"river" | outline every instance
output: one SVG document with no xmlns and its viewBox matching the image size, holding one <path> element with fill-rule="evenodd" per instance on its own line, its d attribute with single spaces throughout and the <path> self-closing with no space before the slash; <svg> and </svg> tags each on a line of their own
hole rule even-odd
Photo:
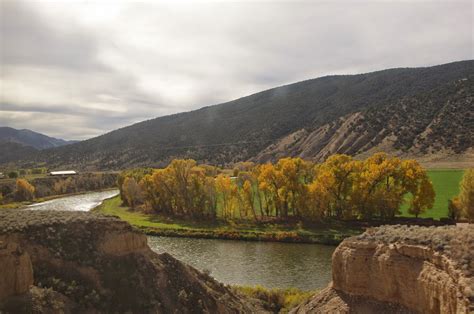
<svg viewBox="0 0 474 314">
<path fill-rule="evenodd" d="M 336 247 L 313 244 L 301 244 L 270 242 L 259 242 L 205 239 L 158 237 L 149 237 L 148 245 L 156 252 L 167 252 L 179 259 L 202 271 L 209 271 L 214 278 L 223 283 L 242 285 L 260 285 L 272 288 L 283 288 L 294 287 L 305 290 L 309 290 L 326 287 L 331 279 L 331 255 Z"/>
<path fill-rule="evenodd" d="M 268 242 L 253 242 L 209 239 L 181 238 L 148 236 L 148 245 L 158 253 L 167 252 L 182 261 L 202 271 L 209 271 L 212 276 L 219 281 L 227 284 L 248 285 L 260 285 L 272 288 L 283 288 L 294 287 L 306 290 L 325 288 L 331 279 L 331 255 L 336 247 L 313 244 L 299 244 Z M 112 191 L 96 192 L 59 198 L 29 206 L 28 209 L 39 210 L 74 210 L 87 211 L 99 205 L 103 200 L 118 194 L 117 190 Z"/>
<path fill-rule="evenodd" d="M 33 204 L 28 206 L 27 209 L 34 210 L 48 210 L 71 211 L 88 211 L 97 206 L 101 204 L 103 200 L 110 198 L 119 194 L 118 190 L 107 190 L 109 191 L 94 192 L 62 197 L 43 202 Z"/>
</svg>

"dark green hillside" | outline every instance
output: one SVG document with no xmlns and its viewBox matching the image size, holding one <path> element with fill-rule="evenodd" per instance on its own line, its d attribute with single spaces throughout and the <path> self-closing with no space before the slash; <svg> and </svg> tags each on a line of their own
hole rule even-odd
<svg viewBox="0 0 474 314">
<path fill-rule="evenodd" d="M 65 145 L 74 143 L 77 141 L 68 141 L 47 136 L 43 134 L 39 133 L 26 129 L 19 130 L 9 127 L 0 127 L 0 142 L 11 143 L 15 143 L 20 144 L 24 146 L 28 146 L 32 147 L 36 149 L 44 149 L 62 146 Z"/>
<path fill-rule="evenodd" d="M 0 142 L 0 164 L 5 163 L 12 162 L 16 160 L 21 156 L 26 156 L 33 155 L 38 152 L 34 147 L 28 146 L 24 146 L 20 144 L 13 142 Z"/>
<path fill-rule="evenodd" d="M 382 110 L 376 106 L 372 106 L 363 112 L 365 117 L 359 125 L 354 125 L 354 129 L 368 130 L 374 134 L 379 133 L 392 134 L 396 136 L 394 148 L 404 151 L 415 148 L 424 153 L 432 152 L 442 148 L 452 149 L 456 153 L 461 153 L 474 145 L 472 135 L 474 124 L 474 86 L 472 82 L 474 75 L 467 80 L 460 80 L 412 97 L 405 97 L 387 106 Z M 374 140 L 374 144 L 380 143 L 384 136 L 380 136 Z"/>
<path fill-rule="evenodd" d="M 200 161 L 220 164 L 248 159 L 255 156 L 268 146 L 284 136 L 301 129 L 312 131 L 325 124 L 330 123 L 348 114 L 366 110 L 398 110 L 397 104 L 402 100 L 408 101 L 412 98 L 417 102 L 416 107 L 423 108 L 423 113 L 441 109 L 437 105 L 434 110 L 432 97 L 439 97 L 433 90 L 470 76 L 474 74 L 474 61 L 465 61 L 427 68 L 402 68 L 357 75 L 329 76 L 275 88 L 219 105 L 207 107 L 194 111 L 162 117 L 140 123 L 114 131 L 99 137 L 68 146 L 43 151 L 34 157 L 24 158 L 26 162 L 35 162 L 44 161 L 51 165 L 73 165 L 83 168 L 115 169 L 136 166 L 156 166 L 164 163 L 173 158 L 193 158 Z M 457 129 L 440 129 L 440 132 L 456 132 L 448 136 L 456 136 Z M 409 141 L 412 135 L 406 135 L 401 141 L 402 146 Z M 419 95 L 426 95 L 427 99 L 418 99 Z M 472 78 L 465 83 L 472 87 Z M 466 145 L 462 144 L 460 150 L 466 149 Z M 449 137 L 442 144 L 449 142 Z M 464 119 L 463 115 L 456 118 Z M 369 123 L 366 128 L 371 128 Z"/>
</svg>

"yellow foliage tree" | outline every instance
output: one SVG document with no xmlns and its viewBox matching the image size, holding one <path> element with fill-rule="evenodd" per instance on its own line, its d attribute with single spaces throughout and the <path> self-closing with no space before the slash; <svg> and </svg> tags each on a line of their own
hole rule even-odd
<svg viewBox="0 0 474 314">
<path fill-rule="evenodd" d="M 215 167 L 206 165 L 198 166 L 194 160 L 173 160 L 166 168 L 155 170 L 152 175 L 143 178 L 141 185 L 145 198 L 145 202 L 155 211 L 182 217 L 193 217 L 198 218 L 215 217 L 217 205 L 217 196 L 212 175 L 217 172 Z"/>
<path fill-rule="evenodd" d="M 213 218 L 215 218 L 217 214 L 218 202 L 218 196 L 216 188 L 215 181 L 214 177 L 206 177 L 204 183 L 204 193 L 206 197 L 205 200 L 205 205 L 204 209 L 207 216 Z"/>
<path fill-rule="evenodd" d="M 256 193 L 257 193 L 254 189 L 251 182 L 249 180 L 245 180 L 240 190 L 240 198 L 242 211 L 244 212 L 244 216 L 247 216 L 249 212 L 251 213 L 254 220 L 257 220 L 257 218 L 255 206 L 255 202 L 257 198 Z"/>
<path fill-rule="evenodd" d="M 16 186 L 15 197 L 17 201 L 29 201 L 34 199 L 34 196 L 35 190 L 34 186 L 24 179 L 17 179 L 16 182 Z"/>
<path fill-rule="evenodd" d="M 144 206 L 147 211 L 151 211 L 158 210 L 158 198 L 157 191 L 153 183 L 153 175 L 151 174 L 147 174 L 149 175 L 146 175 L 140 180 L 139 185 L 144 202 Z"/>
<path fill-rule="evenodd" d="M 452 200 L 448 200 L 448 216 L 452 219 L 456 221 L 461 217 L 462 213 L 462 208 L 459 199 L 459 197 L 455 196 Z"/>
<path fill-rule="evenodd" d="M 124 193 L 127 203 L 132 209 L 135 209 L 141 199 L 141 190 L 138 184 L 135 179 L 131 177 L 127 177 L 124 181 L 122 189 Z"/>
<path fill-rule="evenodd" d="M 330 216 L 341 218 L 344 216 L 351 216 L 351 202 L 357 171 L 359 168 L 359 162 L 355 161 L 349 155 L 333 155 L 316 169 L 316 177 L 314 181 L 318 183 L 311 188 L 313 192 L 317 191 L 320 196 L 325 200 L 325 212 Z"/>
<path fill-rule="evenodd" d="M 359 212 L 362 217 L 367 218 L 377 215 L 383 218 L 392 218 L 398 213 L 398 209 L 403 202 L 403 195 L 407 193 L 403 187 L 402 180 L 403 175 L 400 170 L 401 162 L 398 158 L 392 158 L 383 153 L 376 153 L 361 163 L 361 168 L 354 194 L 354 203 L 355 207 Z"/>
<path fill-rule="evenodd" d="M 147 197 L 153 200 L 149 202 L 152 204 L 155 211 L 162 212 L 168 214 L 177 215 L 177 204 L 172 202 L 176 197 L 175 185 L 169 168 L 155 170 L 151 176 L 151 180 L 147 180 L 142 183 L 148 188 L 146 193 Z"/>
<path fill-rule="evenodd" d="M 316 180 L 309 184 L 308 190 L 307 203 L 305 207 L 301 208 L 301 215 L 305 220 L 314 221 L 319 221 L 326 217 L 331 215 L 331 200 L 332 196 L 327 189 L 325 185 L 321 182 Z"/>
<path fill-rule="evenodd" d="M 312 164 L 299 158 L 282 158 L 275 165 L 268 163 L 260 166 L 256 172 L 256 180 L 258 183 L 258 187 L 262 193 L 262 197 L 264 201 L 265 210 L 268 216 L 272 211 L 278 217 L 286 218 L 290 214 L 295 216 L 299 216 L 299 210 L 306 206 L 307 183 L 311 181 L 313 174 Z"/>
<path fill-rule="evenodd" d="M 224 219 L 230 219 L 234 218 L 235 214 L 235 210 L 237 206 L 237 199 L 238 191 L 237 187 L 230 177 L 221 174 L 216 177 L 215 184 L 216 190 L 222 201 L 221 204 L 222 211 L 222 215 Z"/>
<path fill-rule="evenodd" d="M 344 219 L 380 217 L 386 219 L 394 218 L 408 193 L 412 195 L 408 211 L 417 216 L 433 206 L 434 198 L 434 191 L 425 170 L 414 160 L 404 160 L 390 157 L 383 153 L 377 153 L 363 161 L 353 160 L 349 155 L 333 155 L 325 162 L 317 166 L 300 158 L 283 158 L 274 164 L 270 163 L 255 165 L 251 163 L 242 163 L 235 165 L 239 172 L 237 177 L 231 178 L 223 174 L 221 169 L 207 165 L 199 165 L 193 160 L 174 160 L 165 168 L 151 171 L 146 169 L 135 169 L 120 176 L 122 198 L 126 203 L 137 204 L 135 195 L 142 196 L 147 209 L 166 214 L 188 218 L 205 218 L 217 216 L 217 208 L 221 209 L 220 215 L 223 219 L 248 218 L 265 220 L 271 216 L 286 219 L 292 216 L 306 220 L 317 221 L 329 217 Z"/>
<path fill-rule="evenodd" d="M 474 168 L 466 170 L 460 183 L 459 203 L 462 209 L 464 215 L 470 222 L 474 221 Z"/>
<path fill-rule="evenodd" d="M 435 196 L 435 192 L 432 184 L 426 172 L 416 160 L 404 160 L 401 165 L 401 170 L 403 174 L 403 184 L 405 188 L 412 196 L 409 206 L 408 212 L 415 215 L 416 217 L 433 207 Z"/>
</svg>

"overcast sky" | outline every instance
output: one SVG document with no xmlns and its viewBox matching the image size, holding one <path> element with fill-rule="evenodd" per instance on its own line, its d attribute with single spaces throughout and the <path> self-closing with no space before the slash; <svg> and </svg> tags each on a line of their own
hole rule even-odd
<svg viewBox="0 0 474 314">
<path fill-rule="evenodd" d="M 279 85 L 330 74 L 358 73 L 394 67 L 428 66 L 473 58 L 473 1 L 320 1 L 214 1 L 201 2 L 171 1 L 167 2 L 149 1 L 38 1 L 0 0 L 1 51 L 0 92 L 0 126 L 31 129 L 51 136 L 68 139 L 85 139 L 143 120 L 223 102 Z"/>
</svg>

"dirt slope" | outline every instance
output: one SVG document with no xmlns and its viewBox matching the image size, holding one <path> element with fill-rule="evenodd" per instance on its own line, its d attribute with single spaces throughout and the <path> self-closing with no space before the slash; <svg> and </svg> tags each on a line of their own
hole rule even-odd
<svg viewBox="0 0 474 314">
<path fill-rule="evenodd" d="M 73 312 L 101 313 L 105 312 L 160 313 L 242 313 L 263 312 L 259 305 L 249 300 L 234 294 L 226 287 L 212 278 L 177 260 L 168 254 L 157 254 L 151 251 L 147 244 L 146 236 L 134 230 L 131 226 L 117 218 L 82 212 L 60 212 L 13 210 L 2 210 L 0 214 L 0 310 L 16 313 Z"/>
</svg>

